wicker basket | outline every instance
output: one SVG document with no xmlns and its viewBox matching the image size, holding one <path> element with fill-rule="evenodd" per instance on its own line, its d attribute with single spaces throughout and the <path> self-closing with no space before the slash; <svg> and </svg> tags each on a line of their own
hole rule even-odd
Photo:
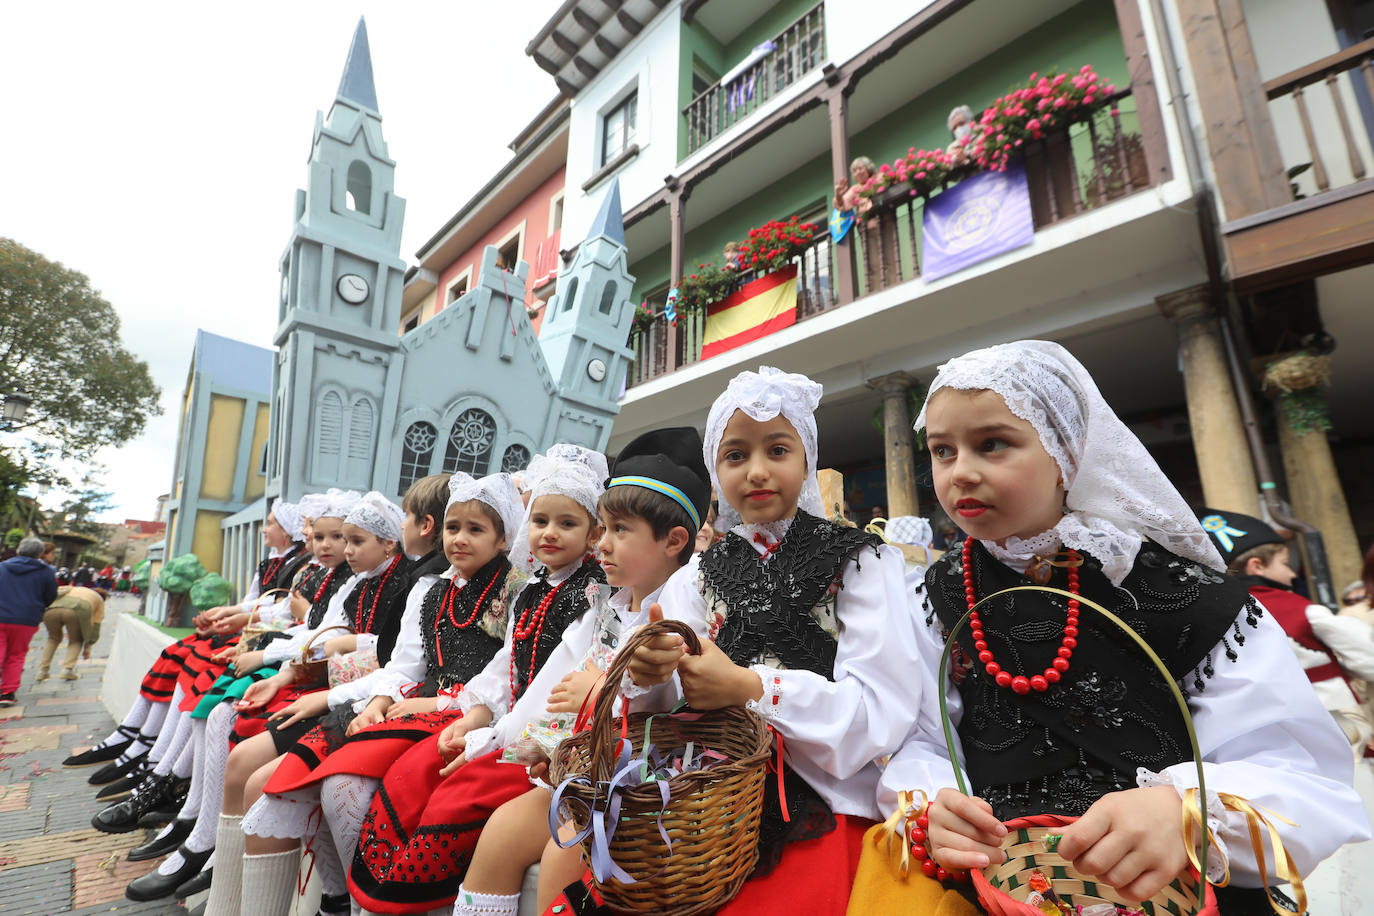
<svg viewBox="0 0 1374 916">
<path fill-rule="evenodd" d="M 617 911 L 685 915 L 713 911 L 733 898 L 756 865 L 758 833 L 772 735 L 758 715 L 739 707 L 708 711 L 688 721 L 661 714 L 652 716 L 649 741 L 661 749 L 684 747 L 689 742 L 724 753 L 729 759 L 708 769 L 687 771 L 669 779 L 670 801 L 665 810 L 657 783 L 620 789 L 619 821 L 608 847 L 613 861 L 635 879 L 631 885 L 612 880 L 597 884 L 609 907 Z M 556 748 L 549 779 L 557 786 L 574 777 L 589 777 L 589 782 L 568 782 L 562 790 L 572 822 L 580 830 L 586 826 L 590 810 L 608 803 L 601 788 L 611 779 L 617 743 L 623 730 L 637 755 L 642 748 L 647 714 L 633 714 L 616 726 L 611 717 L 624 672 L 636 648 L 664 633 L 679 633 L 694 654 L 701 650 L 695 633 L 679 621 L 659 621 L 639 629 L 621 648 L 596 700 L 590 728 L 567 738 Z M 660 810 L 662 827 L 672 842 L 671 855 L 660 838 Z M 590 861 L 590 839 L 583 841 L 583 859 Z"/>
<path fill-rule="evenodd" d="M 294 683 L 300 685 L 311 685 L 327 683 L 328 659 L 311 660 L 310 654 L 317 641 L 326 633 L 338 630 L 350 635 L 354 632 L 351 627 L 337 625 L 322 629 L 313 634 L 306 646 L 302 648 L 299 659 L 294 662 Z"/>
<path fill-rule="evenodd" d="M 1125 904 L 1114 887 L 1077 872 L 1069 861 L 1047 849 L 1042 841 L 1045 834 L 1057 834 L 1078 818 L 1053 815 L 1036 815 L 1003 822 L 1008 829 L 1002 845 L 1008 860 L 971 873 L 972 882 L 981 904 L 993 916 L 1043 916 L 1042 911 L 1026 903 L 1031 872 L 1041 871 L 1060 899 L 1074 907 L 1100 903 Z M 1116 615 L 1090 599 L 1056 588 L 1041 586 L 1018 586 L 991 594 L 981 600 L 951 629 L 938 673 L 940 712 L 951 760 L 957 760 L 953 726 L 948 716 L 946 674 L 957 634 L 967 624 L 972 613 L 990 601 L 1018 591 L 1041 591 L 1078 599 L 1080 605 L 1090 607 L 1124 631 L 1141 648 L 1164 677 L 1185 720 L 1194 762 L 1198 770 L 1198 797 L 1206 798 L 1205 776 L 1193 724 L 1185 700 L 1162 661 L 1139 635 Z M 1211 887 L 1190 867 L 1148 900 L 1130 904 L 1151 916 L 1219 916 Z M 1198 861 L 1206 872 L 1207 835 L 1202 831 Z M 954 768 L 959 791 L 969 794 L 960 768 Z"/>
</svg>

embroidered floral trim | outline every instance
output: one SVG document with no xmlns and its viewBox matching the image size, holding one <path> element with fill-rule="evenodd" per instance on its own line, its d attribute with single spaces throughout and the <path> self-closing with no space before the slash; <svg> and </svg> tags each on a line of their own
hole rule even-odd
<svg viewBox="0 0 1374 916">
<path fill-rule="evenodd" d="M 241 826 L 245 834 L 254 836 L 285 839 L 303 838 L 311 832 L 311 820 L 316 818 L 320 808 L 318 790 L 312 788 L 277 794 L 265 794 L 259 797 L 242 819 Z"/>
<path fill-rule="evenodd" d="M 758 700 L 749 700 L 745 706 L 770 721 L 776 719 L 783 711 L 782 705 L 783 693 L 783 679 L 780 672 L 765 665 L 754 665 L 749 669 L 759 675 L 763 685 L 763 696 Z"/>
</svg>

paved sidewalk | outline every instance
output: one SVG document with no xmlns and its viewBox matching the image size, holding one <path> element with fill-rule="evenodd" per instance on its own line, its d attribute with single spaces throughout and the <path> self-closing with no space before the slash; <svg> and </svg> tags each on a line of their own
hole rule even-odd
<svg viewBox="0 0 1374 916">
<path fill-rule="evenodd" d="M 113 598 L 108 604 L 100 643 L 95 647 L 92 660 L 79 663 L 77 681 L 65 681 L 56 676 L 60 665 L 54 664 L 54 677 L 42 684 L 33 683 L 47 631 L 41 627 L 31 643 L 16 707 L 0 710 L 0 915 L 29 916 L 66 913 L 87 914 L 105 913 L 175 916 L 186 911 L 174 900 L 135 904 L 124 897 L 126 883 L 156 867 L 157 862 L 128 863 L 125 852 L 153 834 L 143 830 L 121 835 L 107 835 L 90 828 L 90 818 L 103 806 L 94 799 L 97 789 L 86 784 L 92 769 L 62 770 L 59 763 L 72 752 L 103 739 L 115 726 L 100 701 L 101 681 L 121 608 L 136 608 L 130 599 Z"/>
</svg>

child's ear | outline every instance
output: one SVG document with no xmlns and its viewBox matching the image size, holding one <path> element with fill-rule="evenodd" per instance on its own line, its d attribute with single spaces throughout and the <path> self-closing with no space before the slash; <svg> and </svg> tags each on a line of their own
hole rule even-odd
<svg viewBox="0 0 1374 916">
<path fill-rule="evenodd" d="M 496 547 L 499 552 L 506 552 L 508 548 L 506 536 L 502 535 L 498 540 Z"/>
<path fill-rule="evenodd" d="M 1248 558 L 1245 564 L 1244 569 L 1246 575 L 1259 575 L 1264 568 L 1265 563 L 1257 556 Z"/>
<path fill-rule="evenodd" d="M 666 552 L 671 558 L 676 558 L 687 545 L 694 542 L 695 536 L 683 526 L 676 526 L 668 532 L 664 542 Z"/>
<path fill-rule="evenodd" d="M 437 527 L 437 523 L 433 515 L 426 514 L 421 520 L 420 525 L 420 533 L 422 537 L 428 538 L 432 537 Z"/>
</svg>

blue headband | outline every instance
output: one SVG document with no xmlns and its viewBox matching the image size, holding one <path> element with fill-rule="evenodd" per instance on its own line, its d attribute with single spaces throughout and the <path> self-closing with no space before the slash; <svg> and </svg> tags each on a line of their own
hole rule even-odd
<svg viewBox="0 0 1374 916">
<path fill-rule="evenodd" d="M 673 500 L 686 510 L 698 530 L 702 527 L 700 516 L 688 497 L 680 489 L 658 480 L 651 478 L 639 476 L 625 476 L 611 479 L 606 485 L 606 489 L 618 486 L 636 486 L 648 489 L 666 496 Z"/>
</svg>

